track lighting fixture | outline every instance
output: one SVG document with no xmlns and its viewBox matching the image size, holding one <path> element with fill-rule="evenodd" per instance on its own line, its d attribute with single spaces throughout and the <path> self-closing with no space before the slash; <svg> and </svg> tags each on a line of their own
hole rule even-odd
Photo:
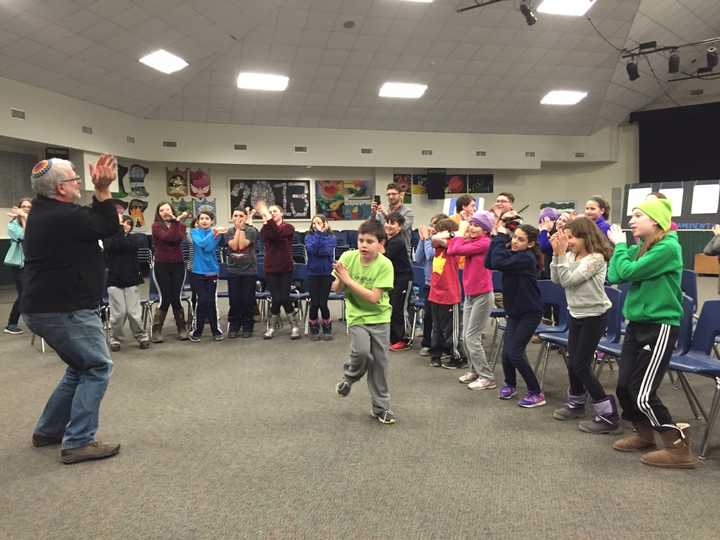
<svg viewBox="0 0 720 540">
<path fill-rule="evenodd" d="M 677 49 L 673 49 L 668 59 L 668 73 L 674 74 L 679 72 L 680 62 L 680 58 Z"/>
<path fill-rule="evenodd" d="M 706 55 L 707 67 L 711 70 L 715 68 L 718 64 L 718 53 L 716 47 L 712 46 L 707 49 Z"/>
<path fill-rule="evenodd" d="M 626 64 L 626 68 L 629 80 L 633 81 L 639 78 L 640 74 L 639 75 L 639 70 L 636 58 L 634 58 Z"/>
<path fill-rule="evenodd" d="M 530 1 L 523 0 L 520 5 L 520 11 L 525 18 L 527 25 L 530 26 L 534 25 L 538 20 L 537 16 L 534 10 Z"/>
</svg>

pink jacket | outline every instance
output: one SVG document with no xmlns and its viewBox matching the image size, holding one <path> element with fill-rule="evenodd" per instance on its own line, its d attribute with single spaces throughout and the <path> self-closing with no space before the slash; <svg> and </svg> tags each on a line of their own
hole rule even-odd
<svg viewBox="0 0 720 540">
<path fill-rule="evenodd" d="M 491 242 L 489 236 L 482 236 L 474 239 L 467 239 L 460 237 L 456 237 L 449 240 L 447 251 L 447 255 L 461 256 L 465 256 L 465 264 L 463 274 L 463 282 L 465 295 L 474 296 L 488 293 L 493 291 L 492 278 L 492 272 L 485 267 L 484 262 L 485 256 L 489 248 Z"/>
</svg>

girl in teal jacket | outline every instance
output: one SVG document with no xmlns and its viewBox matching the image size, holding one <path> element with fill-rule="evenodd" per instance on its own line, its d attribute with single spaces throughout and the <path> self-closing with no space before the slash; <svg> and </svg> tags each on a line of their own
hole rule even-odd
<svg viewBox="0 0 720 540">
<path fill-rule="evenodd" d="M 27 218 L 32 206 L 32 200 L 29 198 L 23 198 L 18 201 L 16 206 L 12 208 L 8 215 L 12 218 L 8 224 L 8 234 L 10 241 L 10 246 L 3 262 L 9 266 L 13 275 L 17 293 L 17 297 L 12 307 L 4 332 L 15 335 L 22 334 L 23 330 L 18 326 L 20 314 L 19 308 L 23 285 L 22 283 L 23 277 L 24 260 L 23 243 Z"/>
</svg>

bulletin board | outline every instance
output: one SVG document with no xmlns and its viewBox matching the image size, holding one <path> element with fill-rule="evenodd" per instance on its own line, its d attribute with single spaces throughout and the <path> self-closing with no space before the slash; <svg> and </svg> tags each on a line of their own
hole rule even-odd
<svg viewBox="0 0 720 540">
<path fill-rule="evenodd" d="M 230 210 L 229 215 L 232 215 L 232 209 L 239 207 L 254 207 L 258 201 L 263 200 L 269 205 L 277 205 L 284 209 L 284 219 L 289 220 L 309 220 L 311 216 L 311 180 L 290 180 L 229 178 Z"/>
<path fill-rule="evenodd" d="M 677 223 L 679 229 L 710 229 L 718 220 L 718 212 L 720 208 L 720 180 L 697 180 L 695 181 L 673 182 L 661 182 L 630 184 L 625 186 L 623 202 L 623 227 L 628 228 L 631 210 L 651 192 L 662 192 L 671 201 L 673 210 L 672 220 Z"/>
</svg>

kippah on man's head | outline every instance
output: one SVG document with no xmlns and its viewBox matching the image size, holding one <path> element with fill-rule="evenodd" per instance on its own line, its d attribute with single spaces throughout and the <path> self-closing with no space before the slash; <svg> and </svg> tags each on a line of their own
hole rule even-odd
<svg viewBox="0 0 720 540">
<path fill-rule="evenodd" d="M 47 173 L 52 167 L 52 159 L 50 160 L 42 160 L 33 167 L 31 175 L 33 179 L 37 179 Z"/>
</svg>

